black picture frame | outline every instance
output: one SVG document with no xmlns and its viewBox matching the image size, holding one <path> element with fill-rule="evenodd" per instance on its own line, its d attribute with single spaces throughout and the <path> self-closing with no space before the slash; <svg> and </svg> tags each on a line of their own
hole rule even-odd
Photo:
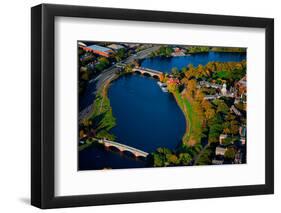
<svg viewBox="0 0 281 213">
<path fill-rule="evenodd" d="M 138 10 L 95 7 L 42 4 L 31 8 L 31 113 L 31 204 L 42 209 L 52 208 L 113 204 L 147 202 L 189 199 L 208 198 L 270 194 L 274 193 L 274 20 L 269 18 L 244 17 L 171 12 Z M 257 185 L 235 186 L 230 186 L 210 188 L 186 189 L 121 193 L 65 196 L 56 197 L 54 193 L 55 187 L 54 153 L 55 149 L 54 143 L 55 121 L 55 106 L 54 63 L 55 56 L 54 31 L 54 21 L 57 16 L 69 17 L 92 18 L 154 22 L 191 24 L 261 28 L 265 29 L 266 38 L 265 59 L 265 70 L 266 76 L 265 80 L 266 90 L 266 112 L 265 162 L 265 184 Z"/>
</svg>

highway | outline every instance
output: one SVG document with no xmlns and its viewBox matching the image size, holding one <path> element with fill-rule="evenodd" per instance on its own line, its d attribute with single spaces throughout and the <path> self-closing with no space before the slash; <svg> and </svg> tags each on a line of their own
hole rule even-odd
<svg viewBox="0 0 281 213">
<path fill-rule="evenodd" d="M 113 77 L 118 70 L 116 64 L 105 70 L 95 78 L 96 86 L 96 90 L 102 86 L 109 78 Z M 121 63 L 128 64 L 132 62 L 137 59 L 142 59 L 146 57 L 152 52 L 160 48 L 161 47 L 157 45 L 147 49 L 141 51 L 134 55 L 132 55 L 120 62 Z"/>
<path fill-rule="evenodd" d="M 94 96 L 100 87 L 101 88 L 107 80 L 114 78 L 118 69 L 115 64 L 110 67 L 106 69 L 102 72 L 95 78 L 90 80 L 90 83 L 94 83 L 96 84 L 95 91 L 93 91 Z M 156 46 L 151 47 L 143 50 L 133 55 L 132 55 L 125 59 L 119 62 L 121 63 L 128 64 L 132 62 L 137 59 L 143 59 L 147 57 L 151 52 L 155 51 L 160 48 L 160 45 L 156 45 Z M 92 110 L 89 109 L 91 109 L 91 105 L 89 106 L 88 106 L 80 112 L 79 113 L 79 121 L 80 121 L 84 118 L 89 116 Z"/>
</svg>

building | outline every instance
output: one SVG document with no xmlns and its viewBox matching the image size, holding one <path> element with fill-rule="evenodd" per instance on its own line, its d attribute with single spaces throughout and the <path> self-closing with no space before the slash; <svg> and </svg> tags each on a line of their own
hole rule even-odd
<svg viewBox="0 0 281 213">
<path fill-rule="evenodd" d="M 225 162 L 222 160 L 221 160 L 213 159 L 212 161 L 212 165 L 221 165 Z"/>
<path fill-rule="evenodd" d="M 226 86 L 226 84 L 224 83 L 221 90 L 221 94 L 224 96 L 226 96 L 228 92 Z"/>
<path fill-rule="evenodd" d="M 221 96 L 217 94 L 213 95 L 205 95 L 204 100 L 212 100 L 220 98 Z"/>
<path fill-rule="evenodd" d="M 247 93 L 247 80 L 246 75 L 236 83 L 235 86 L 237 89 L 240 95 L 242 95 L 246 93 Z"/>
<path fill-rule="evenodd" d="M 78 42 L 78 46 L 82 48 L 83 47 L 87 47 L 87 45 L 86 44 L 82 42 Z"/>
<path fill-rule="evenodd" d="M 246 138 L 245 137 L 241 137 L 240 140 L 241 144 L 244 145 L 246 144 Z"/>
<path fill-rule="evenodd" d="M 108 45 L 107 48 L 109 48 L 115 51 L 117 51 L 121 49 L 125 49 L 125 47 L 121 45 L 117 44 L 110 44 L 112 45 Z"/>
<path fill-rule="evenodd" d="M 239 129 L 239 133 L 241 137 L 246 137 L 246 126 L 242 125 L 244 126 L 240 126 Z"/>
<path fill-rule="evenodd" d="M 230 109 L 230 110 L 236 114 L 237 116 L 241 116 L 242 115 L 240 111 L 233 105 L 232 105 Z"/>
<path fill-rule="evenodd" d="M 167 80 L 167 84 L 180 84 L 180 83 L 179 79 L 175 78 L 171 78 L 171 77 Z"/>
<path fill-rule="evenodd" d="M 224 156 L 225 152 L 226 152 L 227 148 L 222 147 L 218 146 L 217 148 L 216 146 L 215 154 L 217 155 Z"/>
<path fill-rule="evenodd" d="M 174 52 L 170 55 L 175 56 L 185 56 L 185 54 L 186 50 L 184 49 L 178 48 L 180 47 L 177 47 L 173 48 L 173 50 Z"/>
<path fill-rule="evenodd" d="M 122 44 L 129 48 L 132 49 L 136 48 L 140 46 L 140 44 L 130 43 L 126 43 Z"/>
<path fill-rule="evenodd" d="M 209 88 L 209 87 L 217 89 L 221 89 L 220 90 L 222 89 L 222 85 L 208 82 L 209 81 L 202 80 L 204 81 L 200 81 L 199 84 L 199 89 L 201 87 L 205 87 Z"/>
<path fill-rule="evenodd" d="M 225 139 L 229 136 L 225 134 L 221 134 L 219 137 L 219 143 L 222 144 L 224 139 Z"/>
<path fill-rule="evenodd" d="M 80 47 L 83 49 L 87 52 L 91 52 L 98 55 L 106 57 L 110 57 L 113 53 L 112 49 L 105 47 L 97 45 L 92 45 L 85 47 Z"/>
<path fill-rule="evenodd" d="M 242 164 L 243 155 L 240 150 L 235 154 L 235 156 L 234 163 L 237 164 Z"/>
</svg>

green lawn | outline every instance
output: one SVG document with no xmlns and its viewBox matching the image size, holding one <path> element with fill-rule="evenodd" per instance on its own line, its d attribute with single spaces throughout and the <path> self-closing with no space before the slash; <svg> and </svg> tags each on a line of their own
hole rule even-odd
<svg viewBox="0 0 281 213">
<path fill-rule="evenodd" d="M 110 140 L 114 140 L 115 136 L 114 135 L 109 133 L 109 130 L 116 126 L 116 120 L 114 116 L 113 117 L 112 109 L 111 107 L 109 98 L 107 96 L 106 91 L 99 91 L 98 92 L 96 96 L 95 101 L 93 105 L 93 112 L 91 117 L 94 121 L 95 119 L 95 118 L 99 117 L 99 123 L 98 130 L 99 130 L 96 136 L 98 138 L 106 138 Z M 109 87 L 106 84 L 105 87 Z M 104 88 L 104 90 L 107 90 L 107 88 Z"/>
<path fill-rule="evenodd" d="M 189 101 L 185 98 L 182 97 L 180 93 L 176 91 L 177 92 L 173 92 L 174 95 L 177 101 L 177 102 L 182 110 L 188 123 L 187 124 L 188 126 L 186 131 L 182 139 L 184 144 L 190 144 L 191 140 L 195 141 L 196 143 L 199 142 L 200 142 L 202 133 L 202 124 L 200 118 L 197 114 L 192 108 L 192 106 Z M 192 143 L 193 145 L 195 144 L 193 143 Z"/>
</svg>

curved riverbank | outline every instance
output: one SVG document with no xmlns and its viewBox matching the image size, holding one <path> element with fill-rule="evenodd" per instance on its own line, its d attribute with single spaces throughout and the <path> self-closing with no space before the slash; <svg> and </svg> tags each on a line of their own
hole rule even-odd
<svg viewBox="0 0 281 213">
<path fill-rule="evenodd" d="M 184 97 L 177 91 L 173 91 L 172 93 L 177 103 L 181 109 L 185 117 L 186 121 L 186 130 L 182 140 L 183 145 L 192 146 L 193 146 L 198 143 L 201 139 L 200 135 L 202 134 L 202 130 L 201 128 L 202 124 L 199 117 L 195 111 L 193 110 L 192 103 Z"/>
<path fill-rule="evenodd" d="M 150 153 L 155 151 L 158 147 L 166 147 L 174 150 L 181 142 L 182 137 L 185 131 L 185 119 L 183 114 L 176 102 L 172 94 L 164 92 L 162 90 L 155 79 L 137 74 L 123 76 L 111 84 L 108 95 L 113 110 L 113 114 L 117 121 L 118 125 L 113 128 L 110 132 L 117 136 L 117 142 L 123 143 L 145 151 Z"/>
</svg>

